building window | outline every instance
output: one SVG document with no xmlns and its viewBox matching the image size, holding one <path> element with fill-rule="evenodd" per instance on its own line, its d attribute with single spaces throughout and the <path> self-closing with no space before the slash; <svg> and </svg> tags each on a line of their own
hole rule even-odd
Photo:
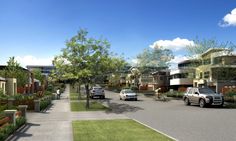
<svg viewBox="0 0 236 141">
<path fill-rule="evenodd" d="M 205 59 L 204 61 L 203 59 L 203 64 L 206 65 L 210 64 L 211 62 L 211 60 L 209 59 Z"/>
<path fill-rule="evenodd" d="M 200 72 L 199 77 L 201 80 L 202 78 L 202 72 Z"/>
<path fill-rule="evenodd" d="M 204 78 L 209 78 L 210 72 L 208 71 L 206 72 L 204 72 Z"/>
<path fill-rule="evenodd" d="M 160 76 L 159 79 L 162 80 L 163 80 L 163 76 Z"/>
</svg>

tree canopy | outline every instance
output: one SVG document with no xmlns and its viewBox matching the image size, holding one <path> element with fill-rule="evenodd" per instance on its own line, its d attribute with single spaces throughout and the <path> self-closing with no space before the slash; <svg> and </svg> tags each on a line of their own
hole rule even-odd
<svg viewBox="0 0 236 141">
<path fill-rule="evenodd" d="M 137 62 L 138 60 L 137 66 L 142 68 L 145 67 L 168 67 L 171 60 L 172 59 L 174 58 L 172 51 L 168 49 L 160 48 L 152 48 L 154 49 L 149 48 L 147 49 L 143 49 L 145 50 L 141 53 L 137 55 Z"/>
<path fill-rule="evenodd" d="M 88 32 L 82 28 L 77 34 L 78 35 L 73 36 L 70 40 L 66 41 L 66 48 L 62 48 L 62 54 L 55 57 L 53 63 L 56 68 L 56 73 L 59 77 L 68 78 L 68 79 L 72 78 L 84 84 L 85 84 L 87 96 L 87 100 L 88 102 L 89 91 L 89 84 L 96 83 L 97 78 L 112 72 L 117 71 L 122 68 L 125 64 L 125 60 L 120 57 L 112 56 L 109 51 L 110 47 L 110 43 L 105 39 L 97 39 L 88 37 Z M 87 101 L 87 108 L 89 106 Z"/>
<path fill-rule="evenodd" d="M 197 38 L 196 38 L 193 45 L 186 46 L 187 52 L 187 56 L 189 56 L 191 58 L 196 57 L 201 54 L 207 51 L 208 49 L 213 48 L 217 48 L 228 49 L 232 52 L 236 47 L 233 43 L 228 41 L 226 42 L 220 42 L 215 39 L 204 39 L 200 40 Z"/>
<path fill-rule="evenodd" d="M 5 69 L 0 72 L 1 75 L 8 78 L 16 78 L 17 80 L 17 85 L 21 87 L 24 87 L 28 82 L 28 73 L 25 71 L 24 70 L 17 61 L 16 61 L 14 56 L 12 57 L 10 57 L 7 63 L 7 65 Z"/>
</svg>

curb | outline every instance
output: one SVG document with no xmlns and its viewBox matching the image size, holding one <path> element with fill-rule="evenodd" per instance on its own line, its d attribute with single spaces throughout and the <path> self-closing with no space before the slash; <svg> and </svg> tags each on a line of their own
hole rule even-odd
<svg viewBox="0 0 236 141">
<path fill-rule="evenodd" d="M 179 141 L 179 140 L 173 137 L 162 132 L 147 125 L 135 119 L 131 119 L 133 120 L 151 129 L 155 131 L 168 137 L 174 140 L 175 141 Z"/>
</svg>

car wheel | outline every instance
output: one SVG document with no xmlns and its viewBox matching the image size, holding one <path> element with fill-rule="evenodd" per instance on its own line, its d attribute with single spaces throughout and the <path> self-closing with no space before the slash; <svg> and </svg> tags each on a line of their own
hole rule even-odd
<svg viewBox="0 0 236 141">
<path fill-rule="evenodd" d="M 135 98 L 135 102 L 136 101 L 139 99 Z"/>
<path fill-rule="evenodd" d="M 218 106 L 221 108 L 223 108 L 224 103 L 223 101 L 221 105 Z"/>
<path fill-rule="evenodd" d="M 185 98 L 184 100 L 186 106 L 187 104 L 187 106 L 191 104 L 192 103 L 190 103 L 188 98 Z"/>
<path fill-rule="evenodd" d="M 206 106 L 205 100 L 203 99 L 201 99 L 200 102 L 200 107 L 203 108 Z"/>
<path fill-rule="evenodd" d="M 120 96 L 120 100 L 122 100 L 122 98 Z"/>
</svg>

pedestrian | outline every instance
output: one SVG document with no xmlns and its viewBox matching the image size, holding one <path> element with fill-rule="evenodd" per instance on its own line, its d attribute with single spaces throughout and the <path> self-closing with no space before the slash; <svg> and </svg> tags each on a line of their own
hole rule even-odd
<svg viewBox="0 0 236 141">
<path fill-rule="evenodd" d="M 157 99 L 160 99 L 160 92 L 158 92 L 162 89 L 160 88 L 159 88 L 155 90 L 155 92 Z"/>
<path fill-rule="evenodd" d="M 58 88 L 56 92 L 57 96 L 57 99 L 60 99 L 61 91 L 60 93 L 60 88 Z"/>
</svg>

